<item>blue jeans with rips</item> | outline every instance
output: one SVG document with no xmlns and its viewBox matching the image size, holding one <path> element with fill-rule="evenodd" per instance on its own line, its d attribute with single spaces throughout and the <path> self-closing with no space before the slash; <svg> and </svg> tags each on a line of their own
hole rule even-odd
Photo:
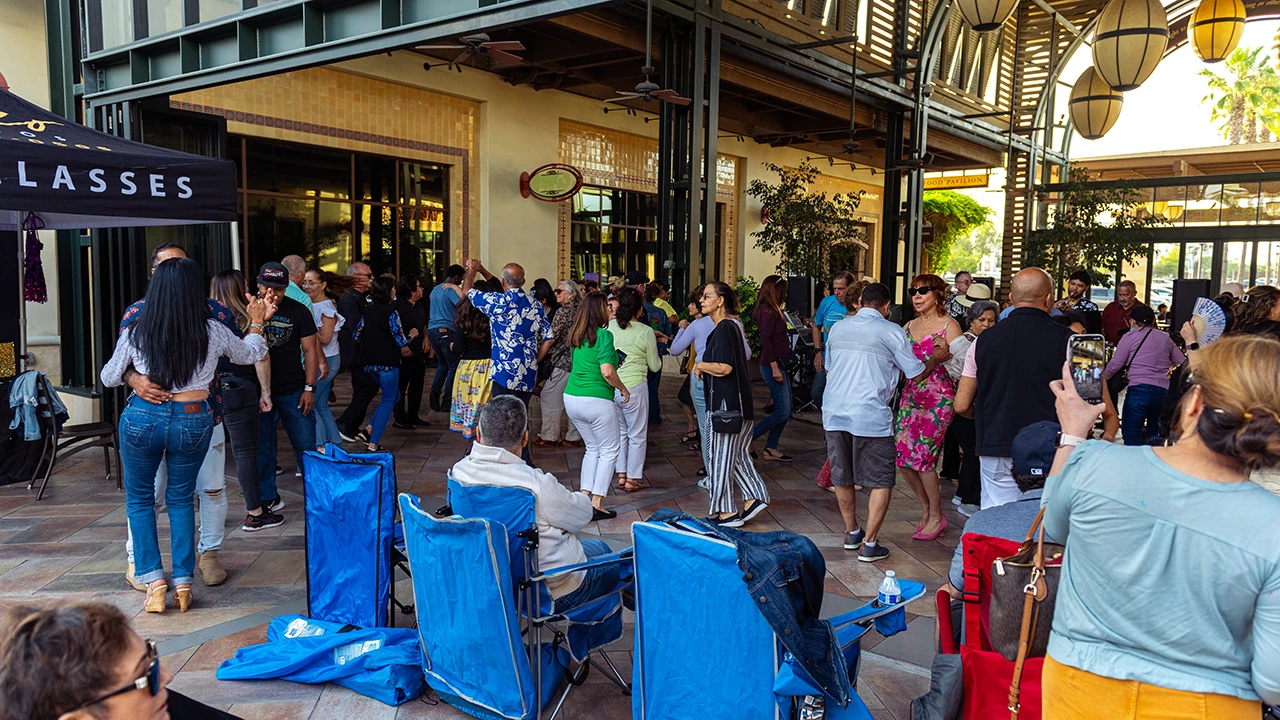
<svg viewBox="0 0 1280 720">
<path fill-rule="evenodd" d="M 168 476 L 165 498 L 170 525 L 174 585 L 192 584 L 193 580 L 196 544 L 195 539 L 194 494 L 199 471 L 209 447 L 214 426 L 207 402 L 170 402 L 154 405 L 134 395 L 120 417 L 119 430 L 127 513 L 134 546 L 137 582 L 147 584 L 164 577 L 155 516 L 155 479 L 161 460 L 166 460 Z"/>
<path fill-rule="evenodd" d="M 554 609 L 558 613 L 580 607 L 607 594 L 616 588 L 620 582 L 631 579 L 634 565 L 623 562 L 615 562 L 585 570 L 585 575 L 578 589 L 556 600 Z M 588 560 L 607 555 L 613 552 L 604 540 L 586 539 L 581 541 L 583 548 Z"/>
<path fill-rule="evenodd" d="M 314 420 L 310 415 L 305 415 L 298 406 L 303 390 L 285 395 L 272 394 L 272 410 L 260 414 L 258 460 L 260 497 L 263 504 L 270 504 L 280 498 L 276 484 L 277 442 L 277 421 L 283 424 L 295 454 L 296 468 L 300 473 L 302 466 L 301 458 L 304 451 L 316 449 L 315 437 L 316 427 Z"/>
</svg>

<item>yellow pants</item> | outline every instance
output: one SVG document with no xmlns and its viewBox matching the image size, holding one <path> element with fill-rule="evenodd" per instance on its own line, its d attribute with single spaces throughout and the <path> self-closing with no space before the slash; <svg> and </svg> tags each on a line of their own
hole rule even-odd
<svg viewBox="0 0 1280 720">
<path fill-rule="evenodd" d="M 1137 681 L 1107 678 L 1056 662 L 1052 657 L 1046 657 L 1042 674 L 1042 720 L 1260 720 L 1261 703 L 1223 695 L 1181 691 L 1163 688 Z"/>
</svg>

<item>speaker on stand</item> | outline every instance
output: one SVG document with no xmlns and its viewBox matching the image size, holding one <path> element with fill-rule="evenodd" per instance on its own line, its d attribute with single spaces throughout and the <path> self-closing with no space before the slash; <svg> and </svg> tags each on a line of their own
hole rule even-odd
<svg viewBox="0 0 1280 720">
<path fill-rule="evenodd" d="M 814 278 L 807 276 L 793 276 L 787 278 L 788 286 L 787 308 L 803 318 L 812 318 L 817 304 L 817 286 Z"/>
<path fill-rule="evenodd" d="M 1185 322 L 1190 320 L 1197 298 L 1202 297 L 1210 298 L 1210 279 L 1185 279 L 1183 280 L 1174 280 L 1173 285 L 1170 313 L 1171 321 L 1169 328 L 1171 333 L 1177 333 Z"/>
</svg>

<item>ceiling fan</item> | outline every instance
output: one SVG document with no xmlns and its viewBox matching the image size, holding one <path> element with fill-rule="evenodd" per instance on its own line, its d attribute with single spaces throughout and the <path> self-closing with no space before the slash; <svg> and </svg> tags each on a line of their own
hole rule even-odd
<svg viewBox="0 0 1280 720">
<path fill-rule="evenodd" d="M 652 46 L 652 0 L 647 3 L 646 14 L 646 50 L 645 63 L 641 70 L 646 79 L 636 85 L 634 91 L 617 91 L 618 97 L 605 100 L 606 103 L 618 103 L 633 100 L 639 100 L 646 103 L 655 100 L 666 102 L 681 106 L 687 106 L 693 101 L 689 98 L 683 97 L 676 91 L 669 89 L 662 89 L 660 85 L 653 82 L 650 78 L 656 71 L 652 64 L 651 54 Z"/>
<path fill-rule="evenodd" d="M 510 53 L 525 50 L 525 46 L 519 41 L 492 41 L 486 32 L 460 37 L 459 44 L 417 46 L 415 49 L 421 51 L 460 51 L 459 55 L 452 61 L 438 65 L 424 64 L 424 70 L 444 65 L 461 72 L 460 63 L 471 58 L 482 56 L 506 65 L 523 63 L 523 59 Z"/>
</svg>

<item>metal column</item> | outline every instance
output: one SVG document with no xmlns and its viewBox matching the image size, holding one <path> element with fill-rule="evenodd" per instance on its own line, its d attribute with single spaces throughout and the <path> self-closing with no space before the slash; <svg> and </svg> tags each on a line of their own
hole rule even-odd
<svg viewBox="0 0 1280 720">
<path fill-rule="evenodd" d="M 719 83 L 722 20 L 718 0 L 697 7 L 692 25 L 672 18 L 662 37 L 662 59 L 663 87 L 673 89 L 693 100 L 686 108 L 664 102 L 660 109 L 658 198 L 660 255 L 665 265 L 657 273 L 671 284 L 674 302 L 682 305 L 685 296 L 694 286 L 720 277 L 722 269 L 709 266 L 715 257 L 716 187 Z"/>
</svg>

